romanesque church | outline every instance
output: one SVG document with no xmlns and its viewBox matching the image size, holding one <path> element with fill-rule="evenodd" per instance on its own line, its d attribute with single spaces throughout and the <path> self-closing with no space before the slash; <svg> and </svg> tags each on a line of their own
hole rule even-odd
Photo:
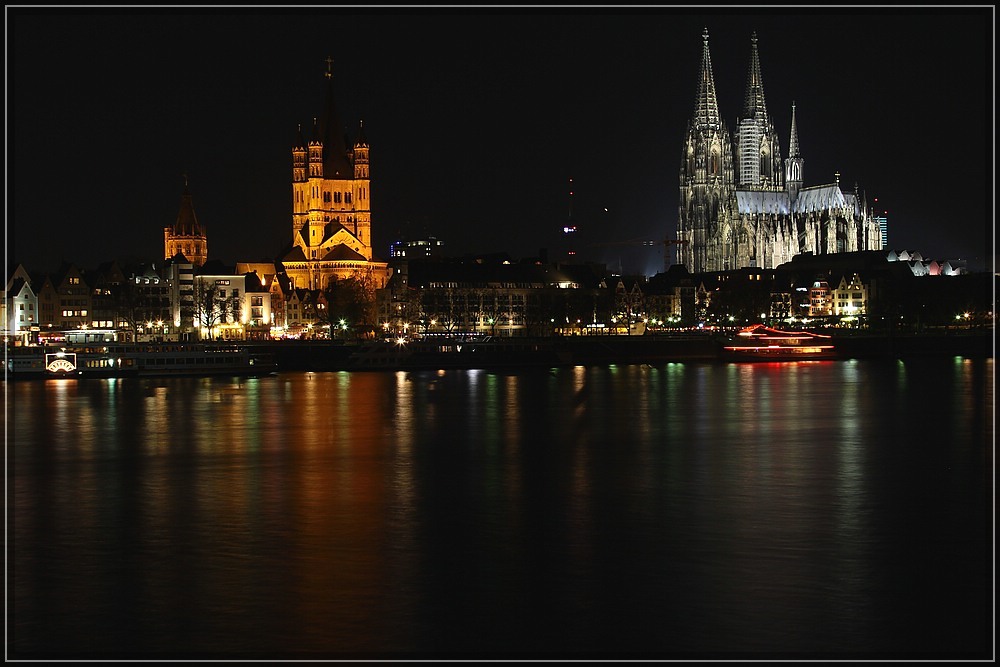
<svg viewBox="0 0 1000 667">
<path fill-rule="evenodd" d="M 354 142 L 349 141 L 337 112 L 332 73 L 332 61 L 327 59 L 326 100 L 323 116 L 314 119 L 309 141 L 304 140 L 300 124 L 296 143 L 292 150 L 292 201 L 291 250 L 281 258 L 286 274 L 296 288 L 327 290 L 333 280 L 365 276 L 375 288 L 382 288 L 391 272 L 387 264 L 374 258 L 371 237 L 371 201 L 368 142 L 361 122 Z"/>
</svg>

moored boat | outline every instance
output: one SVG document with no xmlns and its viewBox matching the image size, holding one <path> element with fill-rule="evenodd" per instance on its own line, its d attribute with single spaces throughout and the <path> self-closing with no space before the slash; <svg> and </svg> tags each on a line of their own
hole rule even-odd
<svg viewBox="0 0 1000 667">
<path fill-rule="evenodd" d="M 734 339 L 723 345 L 722 352 L 723 359 L 734 361 L 783 361 L 835 359 L 838 355 L 834 344 L 830 336 L 806 331 L 789 331 L 774 329 L 762 324 L 756 324 L 740 330 Z"/>
<path fill-rule="evenodd" d="M 85 346 L 68 346 L 56 348 L 20 348 L 8 352 L 5 377 L 13 379 L 87 378 L 116 377 L 157 377 L 195 375 L 250 375 L 267 374 L 276 371 L 276 365 L 273 357 L 234 343 L 161 343 L 153 344 L 99 343 Z"/>
</svg>

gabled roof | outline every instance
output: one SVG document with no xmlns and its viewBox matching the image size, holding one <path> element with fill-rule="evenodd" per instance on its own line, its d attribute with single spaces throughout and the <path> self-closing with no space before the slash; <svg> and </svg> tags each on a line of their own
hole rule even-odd
<svg viewBox="0 0 1000 667">
<path fill-rule="evenodd" d="M 8 298 L 14 298 L 20 296 L 25 289 L 29 292 L 31 297 L 35 296 L 34 292 L 31 289 L 29 282 L 22 277 L 16 277 L 11 282 L 10 286 L 7 291 Z"/>
<path fill-rule="evenodd" d="M 282 261 L 291 262 L 295 262 L 308 261 L 301 246 L 295 245 L 282 259 Z"/>
<path fill-rule="evenodd" d="M 800 190 L 793 209 L 797 212 L 807 212 L 820 211 L 832 208 L 847 208 L 847 200 L 837 184 L 823 185 Z"/>
<path fill-rule="evenodd" d="M 368 261 L 364 256 L 343 244 L 339 244 L 332 249 L 323 257 L 323 261 Z"/>
<path fill-rule="evenodd" d="M 782 191 L 750 191 L 736 190 L 738 212 L 742 214 L 788 214 L 791 208 L 788 192 Z"/>
<path fill-rule="evenodd" d="M 185 177 L 185 183 L 178 215 L 171 229 L 171 234 L 175 236 L 204 236 L 204 230 L 199 224 L 193 208 L 192 197 L 188 189 L 187 179 Z"/>
<path fill-rule="evenodd" d="M 226 265 L 220 260 L 210 260 L 200 267 L 196 272 L 200 275 L 236 275 L 235 266 L 231 265 Z"/>
</svg>

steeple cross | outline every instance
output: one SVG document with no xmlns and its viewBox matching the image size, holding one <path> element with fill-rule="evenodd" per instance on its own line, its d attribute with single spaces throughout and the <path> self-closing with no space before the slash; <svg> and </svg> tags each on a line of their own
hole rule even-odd
<svg viewBox="0 0 1000 667">
<path fill-rule="evenodd" d="M 328 56 L 327 60 L 326 58 L 327 68 L 326 77 L 329 78 L 332 76 L 332 64 L 333 60 L 332 57 Z"/>
</svg>

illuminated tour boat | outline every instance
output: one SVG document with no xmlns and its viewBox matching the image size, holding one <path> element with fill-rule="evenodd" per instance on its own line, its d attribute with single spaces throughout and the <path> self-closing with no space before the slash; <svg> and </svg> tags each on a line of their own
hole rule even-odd
<svg viewBox="0 0 1000 667">
<path fill-rule="evenodd" d="M 784 331 L 771 328 L 760 323 L 743 329 L 738 333 L 734 342 L 723 346 L 723 358 L 730 360 L 761 361 L 812 360 L 835 359 L 837 354 L 830 336 L 808 332 Z"/>
</svg>

